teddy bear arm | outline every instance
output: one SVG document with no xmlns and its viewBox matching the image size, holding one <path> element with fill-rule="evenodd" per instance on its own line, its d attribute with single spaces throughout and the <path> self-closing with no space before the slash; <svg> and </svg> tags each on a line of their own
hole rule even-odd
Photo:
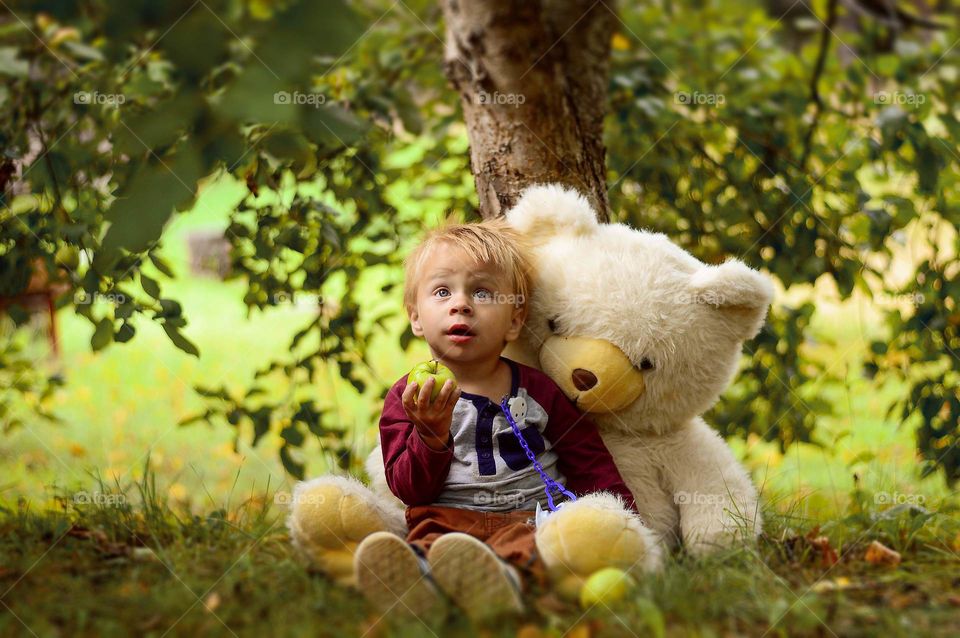
<svg viewBox="0 0 960 638">
<path fill-rule="evenodd" d="M 674 460 L 676 464 L 670 473 L 674 480 L 674 499 L 679 511 L 681 533 L 685 548 L 694 555 L 704 555 L 721 548 L 755 538 L 762 526 L 756 490 L 749 476 L 723 439 L 698 418 L 687 431 Z"/>
</svg>

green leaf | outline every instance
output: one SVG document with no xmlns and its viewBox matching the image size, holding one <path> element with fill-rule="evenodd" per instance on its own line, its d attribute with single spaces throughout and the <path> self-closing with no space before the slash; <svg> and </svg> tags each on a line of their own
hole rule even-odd
<svg viewBox="0 0 960 638">
<path fill-rule="evenodd" d="M 291 131 L 282 130 L 270 135 L 263 141 L 262 145 L 265 151 L 277 159 L 291 164 L 294 172 L 299 174 L 303 169 L 312 163 L 315 168 L 314 151 L 309 142 L 302 134 Z"/>
<path fill-rule="evenodd" d="M 17 58 L 19 52 L 17 48 L 13 47 L 0 47 L 0 75 L 6 75 L 16 77 L 26 77 L 29 67 L 28 61 Z"/>
<path fill-rule="evenodd" d="M 98 351 L 102 349 L 112 342 L 113 338 L 113 324 L 110 319 L 104 318 L 99 321 L 91 338 L 91 346 L 93 351 Z"/>
<path fill-rule="evenodd" d="M 661 611 L 655 603 L 649 599 L 645 598 L 639 598 L 633 602 L 641 616 L 652 634 L 657 638 L 662 638 L 666 635 L 665 626 L 665 620 Z"/>
<path fill-rule="evenodd" d="M 132 339 L 135 334 L 135 329 L 129 322 L 124 321 L 114 336 L 114 340 L 119 343 L 125 343 Z"/>
<path fill-rule="evenodd" d="M 163 326 L 166 333 L 174 345 L 179 349 L 187 353 L 196 357 L 199 357 L 199 352 L 196 346 L 174 327 L 164 321 Z"/>
<path fill-rule="evenodd" d="M 414 339 L 415 335 L 413 334 L 412 329 L 409 324 L 408 324 L 400 336 L 399 340 L 399 344 L 402 350 L 404 351 L 408 350 L 409 346 Z"/>
<path fill-rule="evenodd" d="M 154 253 L 152 251 L 149 255 L 150 260 L 157 269 L 166 276 L 172 278 L 176 276 L 166 261 L 165 261 Z"/>
<path fill-rule="evenodd" d="M 103 261 L 115 260 L 121 248 L 131 252 L 140 252 L 148 248 L 150 244 L 158 239 L 165 224 L 177 205 L 193 197 L 198 179 L 202 176 L 204 169 L 192 147 L 187 147 L 179 151 L 172 162 L 168 160 L 163 164 L 152 164 L 144 168 L 127 183 L 106 216 L 111 223 L 103 241 L 101 254 L 97 256 Z"/>
<path fill-rule="evenodd" d="M 187 130 L 191 129 L 196 116 L 199 112 L 202 104 L 201 97 L 197 94 L 189 92 L 181 92 L 174 97 L 159 104 L 150 110 L 137 114 L 124 115 L 115 137 L 116 150 L 132 157 L 142 156 L 149 151 L 157 150 L 172 144 Z"/>
<path fill-rule="evenodd" d="M 291 455 L 291 446 L 285 445 L 280 448 L 279 455 L 282 463 L 287 472 L 288 472 L 297 479 L 302 480 L 305 474 L 305 466 L 301 463 L 295 460 Z"/>
<path fill-rule="evenodd" d="M 178 422 L 178 426 L 183 426 L 190 425 L 197 422 L 209 420 L 213 415 L 213 411 L 208 409 L 204 412 L 189 416 L 185 417 Z"/>
<path fill-rule="evenodd" d="M 229 118 L 243 123 L 292 124 L 297 120 L 297 107 L 289 99 L 290 93 L 287 86 L 267 68 L 254 62 L 246 69 L 225 90 L 216 100 L 215 109 Z"/>
<path fill-rule="evenodd" d="M 258 38 L 260 44 L 256 51 L 258 60 L 272 73 L 286 80 L 301 83 L 309 80 L 311 65 L 303 63 L 311 57 L 321 55 L 338 58 L 349 50 L 363 34 L 363 21 L 341 0 L 300 0 L 278 15 L 270 22 L 269 29 Z"/>
<path fill-rule="evenodd" d="M 161 307 L 161 311 L 155 317 L 169 319 L 182 317 L 182 307 L 177 301 L 170 299 L 158 299 L 159 303 Z"/>
<path fill-rule="evenodd" d="M 159 300 L 161 296 L 159 285 L 156 281 L 147 276 L 141 272 L 140 275 L 141 284 L 144 291 L 153 298 Z"/>
<path fill-rule="evenodd" d="M 253 439 L 251 445 L 256 446 L 258 442 L 269 430 L 270 425 L 271 409 L 268 407 L 262 407 L 249 414 L 254 426 Z"/>
<path fill-rule="evenodd" d="M 94 47 L 78 42 L 68 40 L 64 43 L 64 47 L 72 53 L 76 58 L 93 61 L 104 61 L 104 56 L 100 51 Z"/>
<path fill-rule="evenodd" d="M 298 427 L 297 429 L 295 422 L 281 429 L 281 437 L 290 445 L 296 447 L 301 447 L 305 439 L 303 432 Z"/>
<path fill-rule="evenodd" d="M 318 108 L 309 108 L 303 110 L 302 126 L 304 131 L 314 142 L 329 148 L 338 148 L 342 146 L 351 146 L 362 138 L 369 126 L 343 108 L 333 105 L 325 105 Z"/>
</svg>

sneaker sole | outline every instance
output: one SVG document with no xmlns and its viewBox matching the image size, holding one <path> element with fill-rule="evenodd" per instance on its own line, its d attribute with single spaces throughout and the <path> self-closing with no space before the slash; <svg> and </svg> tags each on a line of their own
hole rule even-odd
<svg viewBox="0 0 960 638">
<path fill-rule="evenodd" d="M 427 621 L 438 616 L 442 610 L 442 602 L 438 593 L 421 569 L 420 559 L 411 547 L 400 537 L 388 532 L 376 532 L 366 537 L 358 546 L 354 559 L 354 569 L 358 589 L 379 612 L 421 617 Z"/>
<path fill-rule="evenodd" d="M 519 612 L 523 610 L 523 602 L 516 586 L 506 572 L 504 562 L 483 542 L 469 535 L 461 533 L 449 533 L 442 536 L 431 545 L 428 554 L 428 560 L 433 578 L 444 592 L 473 620 L 482 620 L 507 612 Z"/>
</svg>

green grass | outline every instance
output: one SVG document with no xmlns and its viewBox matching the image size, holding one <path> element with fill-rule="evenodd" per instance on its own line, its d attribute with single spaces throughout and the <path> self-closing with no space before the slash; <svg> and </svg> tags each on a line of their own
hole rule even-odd
<svg viewBox="0 0 960 638">
<path fill-rule="evenodd" d="M 283 526 L 283 511 L 273 506 L 272 489 L 247 493 L 235 489 L 219 501 L 214 496 L 203 513 L 189 512 L 168 501 L 162 481 L 148 466 L 139 481 L 116 484 L 98 481 L 93 492 L 58 492 L 56 509 L 37 510 L 24 501 L 0 515 L 0 600 L 6 608 L 0 615 L 0 636 L 119 635 L 268 635 L 393 636 L 420 635 L 555 636 L 611 635 L 950 636 L 960 632 L 960 555 L 960 523 L 948 513 L 933 514 L 910 508 L 878 510 L 868 494 L 855 494 L 845 515 L 821 526 L 797 513 L 768 512 L 767 531 L 756 546 L 727 551 L 702 561 L 675 556 L 661 574 L 644 577 L 623 602 L 584 610 L 541 590 L 527 593 L 525 615 L 482 627 L 470 626 L 461 614 L 451 613 L 426 625 L 415 619 L 382 618 L 368 609 L 357 592 L 333 584 L 322 575 L 309 573 L 294 555 Z M 902 552 L 903 562 L 897 567 L 880 567 L 864 562 L 865 548 L 875 539 Z M 821 544 L 807 539 L 826 535 L 839 560 L 834 564 L 825 562 Z"/>
</svg>

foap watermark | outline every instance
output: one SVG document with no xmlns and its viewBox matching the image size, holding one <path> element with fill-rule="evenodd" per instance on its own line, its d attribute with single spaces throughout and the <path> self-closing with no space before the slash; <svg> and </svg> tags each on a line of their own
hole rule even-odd
<svg viewBox="0 0 960 638">
<path fill-rule="evenodd" d="M 103 493 L 98 491 L 92 492 L 82 491 L 74 494 L 73 499 L 73 503 L 81 505 L 97 505 L 113 507 L 126 504 L 127 500 L 125 495 L 120 493 Z"/>
<path fill-rule="evenodd" d="M 98 302 L 103 302 L 118 306 L 126 303 L 127 297 L 121 293 L 102 293 L 98 292 L 90 293 L 82 289 L 78 289 L 74 294 L 74 305 L 78 306 L 87 305 L 91 305 Z"/>
<path fill-rule="evenodd" d="M 296 504 L 323 505 L 327 498 L 322 494 L 314 493 L 298 494 L 294 495 L 289 492 L 277 491 L 274 496 L 274 503 L 283 506 L 292 506 Z"/>
<path fill-rule="evenodd" d="M 474 495 L 473 500 L 475 505 L 484 506 L 497 506 L 506 505 L 515 509 L 520 507 L 526 500 L 522 492 L 518 490 L 503 492 L 498 491 L 490 492 L 479 491 Z"/>
<path fill-rule="evenodd" d="M 909 494 L 905 493 L 880 491 L 875 493 L 874 498 L 875 505 L 913 505 L 922 506 L 925 501 L 925 497 L 921 494 Z"/>
<path fill-rule="evenodd" d="M 716 291 L 709 290 L 707 291 L 684 291 L 677 294 L 675 301 L 678 304 L 694 304 L 718 306 L 724 305 L 726 301 L 726 296 Z"/>
<path fill-rule="evenodd" d="M 690 92 L 686 91 L 677 91 L 674 95 L 674 100 L 677 104 L 689 106 L 720 106 L 724 105 L 726 101 L 724 93 L 709 93 L 697 91 Z"/>
<path fill-rule="evenodd" d="M 674 494 L 674 503 L 677 505 L 709 505 L 714 506 L 726 504 L 726 499 L 722 494 L 694 492 L 679 491 Z"/>
<path fill-rule="evenodd" d="M 900 91 L 879 91 L 874 94 L 874 103 L 877 105 L 888 106 L 892 105 L 912 107 L 916 108 L 926 103 L 926 95 L 922 93 L 912 93 Z"/>
<path fill-rule="evenodd" d="M 101 93 L 98 91 L 76 91 L 73 96 L 73 103 L 79 105 L 104 105 L 116 107 L 125 103 L 126 99 L 125 95 L 120 93 Z"/>
<path fill-rule="evenodd" d="M 505 105 L 517 107 L 525 103 L 526 99 L 524 94 L 516 93 L 501 93 L 497 91 L 490 93 L 480 90 L 475 97 L 475 102 L 480 105 Z"/>
<path fill-rule="evenodd" d="M 326 103 L 326 96 L 322 93 L 306 93 L 298 91 L 289 92 L 287 91 L 276 91 L 273 96 L 273 103 L 279 105 L 305 105 L 317 108 Z"/>
<path fill-rule="evenodd" d="M 276 292 L 271 297 L 273 305 L 292 305 L 303 308 L 315 308 L 323 306 L 325 302 L 323 295 L 312 294 L 297 292 Z"/>
<path fill-rule="evenodd" d="M 913 293 L 897 294 L 881 293 L 874 295 L 873 299 L 874 305 L 881 306 L 897 307 L 906 304 L 917 306 L 922 305 L 925 300 L 925 294 L 918 292 Z"/>
<path fill-rule="evenodd" d="M 525 298 L 523 294 L 503 293 L 497 292 L 478 298 L 478 303 L 487 304 L 507 304 L 515 306 L 522 306 L 525 302 Z"/>
</svg>

